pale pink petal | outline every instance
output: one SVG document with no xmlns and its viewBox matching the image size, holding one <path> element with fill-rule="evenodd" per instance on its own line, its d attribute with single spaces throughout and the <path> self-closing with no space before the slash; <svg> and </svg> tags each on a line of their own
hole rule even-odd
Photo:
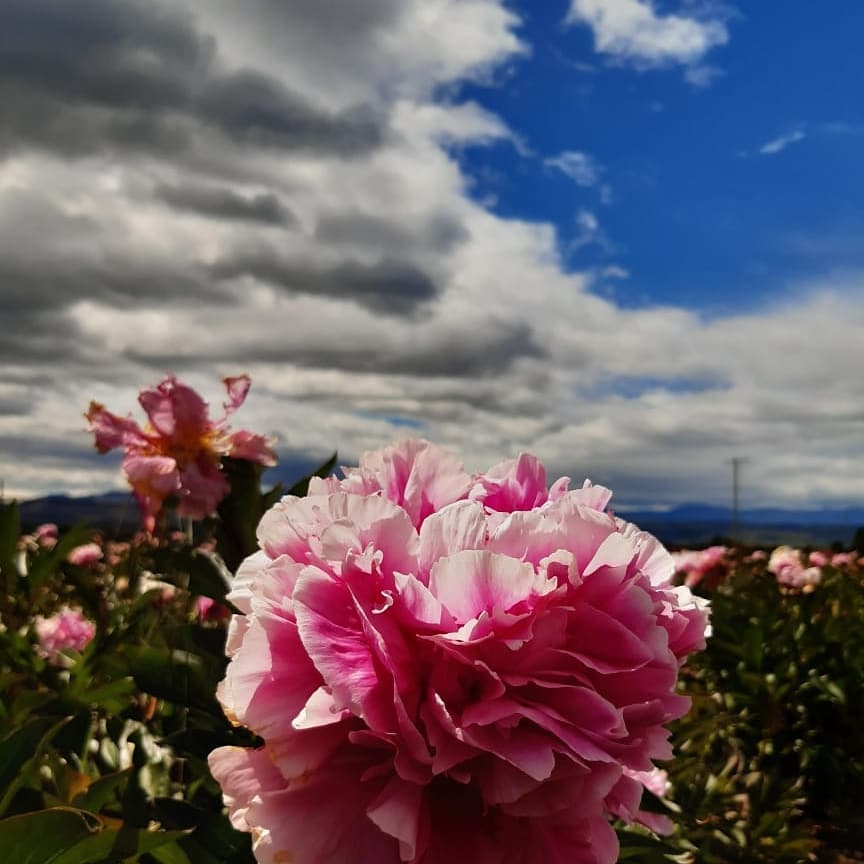
<svg viewBox="0 0 864 864">
<path fill-rule="evenodd" d="M 507 556 L 481 551 L 466 550 L 442 559 L 432 568 L 429 580 L 429 589 L 460 625 L 477 618 L 483 611 L 494 617 L 498 613 L 508 613 L 517 605 L 529 602 L 542 592 L 547 583 L 537 575 L 532 566 Z"/>
<path fill-rule="evenodd" d="M 197 392 L 190 387 L 180 382 L 173 376 L 167 376 L 156 388 L 142 391 L 139 395 L 139 402 L 147 414 L 151 424 L 158 433 L 172 442 L 186 446 L 200 446 L 200 439 L 213 428 L 208 416 L 207 404 Z"/>
<path fill-rule="evenodd" d="M 410 862 L 418 860 L 424 850 L 418 848 L 420 843 L 421 819 L 423 800 L 423 787 L 394 776 L 367 810 L 368 816 L 383 833 L 395 838 L 398 842 L 401 861 Z"/>
<path fill-rule="evenodd" d="M 183 492 L 177 508 L 180 515 L 199 520 L 211 514 L 229 491 L 228 482 L 218 465 L 202 453 L 196 461 L 181 466 L 179 470 L 180 485 Z"/>
<path fill-rule="evenodd" d="M 393 681 L 391 673 L 379 668 L 374 651 L 361 627 L 352 595 L 347 587 L 316 568 L 309 567 L 302 572 L 294 592 L 294 605 L 300 637 L 306 651 L 334 697 L 337 709 L 347 708 L 374 729 L 394 728 L 396 724 L 392 706 Z"/>
<path fill-rule="evenodd" d="M 453 502 L 466 497 L 473 481 L 464 471 L 462 465 L 453 455 L 422 439 L 406 439 L 380 451 L 365 454 L 358 469 L 348 471 L 342 487 L 349 491 L 367 495 L 379 489 L 390 500 L 404 508 L 416 526 L 421 525 L 426 516 Z"/>
<path fill-rule="evenodd" d="M 166 498 L 179 492 L 181 486 L 179 473 L 175 459 L 165 456 L 147 456 L 127 455 L 123 462 L 123 469 L 131 486 L 149 530 L 152 530 L 155 518 L 161 511 Z"/>
<path fill-rule="evenodd" d="M 226 417 L 238 409 L 244 402 L 251 386 L 251 380 L 248 375 L 243 374 L 239 376 L 223 378 L 223 382 L 226 388 L 228 399 L 224 404 Z"/>
<path fill-rule="evenodd" d="M 116 448 L 140 448 L 148 446 L 149 440 L 140 427 L 131 417 L 120 417 L 106 410 L 104 406 L 96 402 L 92 402 L 85 416 L 95 437 L 95 445 L 100 454 Z"/>
<path fill-rule="evenodd" d="M 487 538 L 487 525 L 482 503 L 471 501 L 459 501 L 429 516 L 423 523 L 420 530 L 420 542 L 419 559 L 421 576 L 426 580 L 433 565 L 441 558 L 465 550 L 476 550 L 484 548 Z"/>
<path fill-rule="evenodd" d="M 508 513 L 519 510 L 531 510 L 548 501 L 548 490 L 546 486 L 546 471 L 541 461 L 531 454 L 522 453 L 515 459 L 501 462 L 479 477 L 470 494 L 472 499 L 480 501 L 491 510 Z M 561 487 L 556 488 L 556 497 L 560 497 Z"/>
<path fill-rule="evenodd" d="M 239 430 L 230 434 L 228 454 L 231 458 L 252 461 L 265 466 L 274 466 L 277 462 L 277 457 L 272 449 L 270 439 L 266 436 L 250 432 L 246 430 Z"/>
</svg>

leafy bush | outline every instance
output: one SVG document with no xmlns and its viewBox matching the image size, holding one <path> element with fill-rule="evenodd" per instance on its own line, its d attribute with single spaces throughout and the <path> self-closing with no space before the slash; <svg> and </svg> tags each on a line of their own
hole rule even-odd
<svg viewBox="0 0 864 864">
<path fill-rule="evenodd" d="M 205 759 L 214 746 L 256 744 L 253 735 L 228 723 L 214 696 L 225 669 L 225 596 L 231 577 L 220 556 L 209 551 L 215 544 L 233 562 L 252 551 L 258 517 L 281 490 L 260 494 L 260 466 L 238 461 L 231 464 L 232 492 L 220 505 L 233 521 L 207 520 L 197 525 L 202 543 L 195 547 L 181 531 L 159 540 L 141 534 L 127 543 L 102 543 L 104 559 L 82 566 L 70 563 L 70 553 L 95 539 L 85 529 L 77 527 L 54 543 L 43 544 L 37 536 L 19 537 L 18 509 L 13 503 L 0 511 L 0 843 L 4 861 L 37 864 L 82 864 L 89 862 L 138 861 L 149 864 L 252 864 L 249 834 L 236 832 L 223 814 L 222 793 L 210 774 Z M 93 624 L 93 638 L 81 651 L 49 652 L 40 646 L 37 622 L 54 620 L 59 610 L 71 609 Z M 293 490 L 304 493 L 306 479 Z M 331 470 L 333 459 L 318 470 Z"/>
<path fill-rule="evenodd" d="M 762 565 L 737 562 L 730 577 L 711 593 L 713 634 L 707 651 L 691 658 L 681 675 L 681 687 L 693 700 L 693 711 L 676 725 L 674 737 L 677 758 L 669 767 L 678 812 L 675 844 L 680 850 L 692 850 L 697 862 L 755 862 L 850 861 L 864 849 L 864 669 L 864 588 L 857 567 L 824 567 L 819 584 L 802 591 L 784 589 Z"/>
</svg>

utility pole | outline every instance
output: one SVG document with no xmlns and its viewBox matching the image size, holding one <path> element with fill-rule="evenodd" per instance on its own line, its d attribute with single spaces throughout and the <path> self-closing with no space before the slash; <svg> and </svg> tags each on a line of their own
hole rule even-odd
<svg viewBox="0 0 864 864">
<path fill-rule="evenodd" d="M 732 505 L 731 538 L 733 542 L 737 541 L 737 536 L 739 524 L 739 502 L 740 480 L 740 467 L 749 460 L 743 457 L 734 457 L 730 460 L 732 467 L 733 477 L 732 494 L 733 498 Z"/>
</svg>

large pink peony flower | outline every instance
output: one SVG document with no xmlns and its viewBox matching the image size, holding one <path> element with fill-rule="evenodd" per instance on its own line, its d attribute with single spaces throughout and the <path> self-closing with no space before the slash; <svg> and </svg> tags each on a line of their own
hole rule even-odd
<svg viewBox="0 0 864 864">
<path fill-rule="evenodd" d="M 253 832 L 255 855 L 261 864 L 395 864 L 399 862 L 497 864 L 601 864 L 617 860 L 617 843 L 610 816 L 638 819 L 642 787 L 656 760 L 671 757 L 665 724 L 687 712 L 689 702 L 674 691 L 679 666 L 688 653 L 703 646 L 707 619 L 706 603 L 672 584 L 673 560 L 654 538 L 604 512 L 611 493 L 591 485 L 569 492 L 563 479 L 548 489 L 542 464 L 525 455 L 472 479 L 450 455 L 425 442 L 409 441 L 366 456 L 344 481 L 318 481 L 304 500 L 288 496 L 264 515 L 258 530 L 261 549 L 240 566 L 230 599 L 243 613 L 230 622 L 227 650 L 231 660 L 218 694 L 228 717 L 264 738 L 263 749 L 219 748 L 209 756 L 235 828 Z"/>
<path fill-rule="evenodd" d="M 35 621 L 35 629 L 39 644 L 39 649 L 43 656 L 53 665 L 61 666 L 66 664 L 65 651 L 82 651 L 95 636 L 95 626 L 78 611 L 64 606 L 59 612 L 49 618 L 38 616 Z"/>
<path fill-rule="evenodd" d="M 209 515 L 228 492 L 227 482 L 220 468 L 220 458 L 225 456 L 257 462 L 263 465 L 275 465 L 275 457 L 265 437 L 245 430 L 229 431 L 227 419 L 244 402 L 250 386 L 250 377 L 244 375 L 224 380 L 228 396 L 222 418 L 216 421 L 210 420 L 207 404 L 198 393 L 172 376 L 166 377 L 156 388 L 140 392 L 139 401 L 150 421 L 144 430 L 131 418 L 114 415 L 97 402 L 91 402 L 86 417 L 95 436 L 95 447 L 102 453 L 118 447 L 125 450 L 123 468 L 140 507 L 146 530 L 152 531 L 166 500 L 173 495 L 178 498 L 178 514 L 197 519 Z"/>
</svg>

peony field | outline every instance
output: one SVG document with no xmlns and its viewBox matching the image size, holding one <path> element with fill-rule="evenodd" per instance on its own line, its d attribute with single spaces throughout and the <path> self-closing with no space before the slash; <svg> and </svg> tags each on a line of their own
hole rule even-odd
<svg viewBox="0 0 864 864">
<path fill-rule="evenodd" d="M 864 864 L 864 0 L 0 0 L 0 864 Z"/>
<path fill-rule="evenodd" d="M 343 467 L 335 457 L 290 488 L 262 488 L 261 472 L 276 459 L 267 436 L 232 426 L 252 383 L 246 375 L 225 379 L 225 401 L 217 417 L 197 392 L 172 375 L 140 393 L 141 420 L 94 402 L 84 413 L 97 451 L 118 450 L 139 518 L 137 531 L 115 536 L 80 525 L 42 524 L 23 534 L 15 501 L 0 512 L 0 848 L 8 862 L 187 864 L 611 864 L 615 862 L 851 862 L 864 846 L 864 748 L 859 730 L 864 707 L 864 559 L 856 549 L 751 548 L 730 544 L 675 551 L 614 514 L 612 491 L 582 478 L 553 478 L 530 452 L 468 474 L 457 455 L 423 439 L 404 437 Z"/>
</svg>

